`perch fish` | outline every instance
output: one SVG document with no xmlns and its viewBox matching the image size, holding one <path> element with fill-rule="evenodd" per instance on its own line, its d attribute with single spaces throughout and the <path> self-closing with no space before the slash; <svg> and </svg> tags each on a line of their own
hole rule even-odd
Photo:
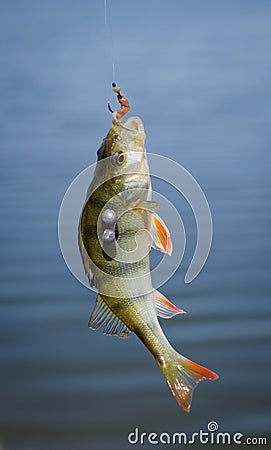
<svg viewBox="0 0 271 450">
<path fill-rule="evenodd" d="M 152 200 L 150 177 L 145 146 L 145 135 L 143 123 L 139 117 L 122 118 L 130 110 L 127 97 L 116 90 L 121 108 L 112 115 L 112 126 L 97 153 L 98 159 L 93 179 L 90 185 L 79 223 L 79 245 L 84 268 L 89 280 L 90 285 L 95 287 L 98 292 L 95 306 L 89 321 L 89 328 L 95 329 L 102 328 L 105 334 L 127 337 L 134 332 L 154 357 L 176 400 L 186 412 L 190 411 L 193 392 L 199 381 L 217 379 L 218 375 L 210 370 L 191 361 L 177 352 L 170 344 L 163 332 L 157 317 L 168 318 L 184 312 L 173 304 L 163 295 L 152 287 L 149 253 L 151 246 L 170 255 L 173 250 L 169 231 L 157 212 L 159 205 Z"/>
</svg>

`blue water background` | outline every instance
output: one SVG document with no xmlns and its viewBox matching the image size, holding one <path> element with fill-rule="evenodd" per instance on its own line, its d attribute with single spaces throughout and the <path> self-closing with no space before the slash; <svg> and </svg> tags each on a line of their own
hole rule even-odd
<svg viewBox="0 0 271 450">
<path fill-rule="evenodd" d="M 196 432 L 212 420 L 217 421 L 221 431 L 238 432 L 248 436 L 270 436 L 271 410 L 270 378 L 271 308 L 270 254 L 271 248 L 270 174 L 271 160 L 271 3 L 263 0 L 195 1 L 112 1 L 112 39 L 105 39 L 103 1 L 40 1 L 1 1 L 0 28 L 0 124 L 1 142 L 0 165 L 1 228 L 0 377 L 0 450 L 118 450 L 130 448 L 126 436 L 137 427 L 144 432 Z M 134 335 L 125 341 L 87 330 L 87 324 L 96 296 L 75 280 L 66 267 L 59 248 L 57 234 L 58 213 L 63 195 L 76 175 L 95 160 L 97 149 L 110 126 L 110 115 L 105 107 L 107 99 L 116 108 L 116 99 L 110 92 L 112 53 L 116 70 L 116 79 L 130 99 L 133 114 L 141 116 L 145 125 L 148 151 L 175 159 L 194 175 L 208 198 L 214 222 L 214 238 L 210 256 L 201 274 L 191 284 L 185 285 L 184 276 L 191 259 L 196 240 L 193 212 L 175 190 L 165 190 L 182 215 L 187 231 L 188 246 L 182 265 L 162 290 L 169 299 L 189 313 L 184 317 L 177 317 L 162 324 L 170 341 L 181 353 L 219 373 L 220 381 L 202 383 L 196 392 L 191 414 L 186 416 L 174 400 L 152 357 Z M 163 189 L 162 183 L 154 182 L 156 190 Z"/>
</svg>

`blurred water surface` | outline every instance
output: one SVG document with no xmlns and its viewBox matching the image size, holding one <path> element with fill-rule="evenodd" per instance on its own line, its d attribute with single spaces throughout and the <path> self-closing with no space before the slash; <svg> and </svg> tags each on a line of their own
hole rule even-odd
<svg viewBox="0 0 271 450">
<path fill-rule="evenodd" d="M 211 208 L 214 222 L 214 241 L 207 264 L 196 280 L 187 286 L 183 281 L 196 241 L 193 213 L 176 191 L 154 179 L 154 188 L 168 196 L 182 215 L 187 231 L 188 246 L 182 265 L 174 276 L 162 289 L 165 295 L 190 314 L 163 323 L 164 330 L 175 347 L 188 357 L 220 373 L 219 382 L 201 384 L 196 391 L 191 415 L 185 415 L 174 400 L 153 360 L 134 335 L 125 341 L 87 330 L 87 323 L 96 296 L 78 283 L 69 272 L 61 256 L 57 236 L 57 218 L 62 197 L 74 177 L 95 160 L 97 149 L 110 126 L 110 116 L 106 109 L 107 94 L 105 79 L 111 82 L 110 58 L 106 57 L 103 1 L 56 1 L 38 2 L 26 1 L 1 2 L 0 31 L 0 59 L 1 199 L 0 406 L 0 448 L 4 450 L 96 450 L 130 448 L 126 436 L 137 427 L 146 432 L 195 432 L 206 427 L 210 420 L 218 421 L 221 431 L 239 432 L 249 436 L 269 436 L 271 419 L 269 374 L 271 369 L 270 238 L 270 183 L 271 5 L 266 1 L 208 1 L 135 2 L 113 1 L 112 18 L 117 81 L 129 96 L 133 114 L 141 116 L 145 124 L 148 150 L 175 159 L 193 174 L 204 190 Z M 110 95 L 111 105 L 116 106 L 114 95 Z"/>
</svg>

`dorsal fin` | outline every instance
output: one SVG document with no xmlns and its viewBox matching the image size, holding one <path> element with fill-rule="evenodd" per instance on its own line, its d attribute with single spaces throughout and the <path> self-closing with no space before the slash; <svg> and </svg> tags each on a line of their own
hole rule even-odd
<svg viewBox="0 0 271 450">
<path fill-rule="evenodd" d="M 98 294 L 96 301 L 96 303 L 88 323 L 88 327 L 92 329 L 97 329 L 103 326 L 103 333 L 110 335 L 117 335 L 120 337 L 127 337 L 130 335 L 131 331 L 110 309 L 100 295 Z"/>
<path fill-rule="evenodd" d="M 152 296 L 155 306 L 157 315 L 160 317 L 167 319 L 171 318 L 178 314 L 186 314 L 186 312 L 178 308 L 172 303 L 162 294 L 159 291 L 155 290 L 152 292 Z"/>
</svg>

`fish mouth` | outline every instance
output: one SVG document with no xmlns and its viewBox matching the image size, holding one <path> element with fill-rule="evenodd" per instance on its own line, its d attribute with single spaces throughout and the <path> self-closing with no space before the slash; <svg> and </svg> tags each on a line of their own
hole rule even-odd
<svg viewBox="0 0 271 450">
<path fill-rule="evenodd" d="M 125 119 L 117 121 L 116 124 L 126 131 L 128 131 L 136 135 L 141 135 L 142 137 L 145 136 L 144 126 L 142 121 L 139 117 L 133 116 L 135 117 L 129 117 Z"/>
<path fill-rule="evenodd" d="M 124 119 L 117 120 L 114 112 L 112 115 L 112 127 L 104 139 L 102 144 L 97 152 L 98 161 L 110 156 L 115 146 L 122 148 L 122 147 L 129 151 L 133 150 L 133 151 L 145 153 L 145 148 L 144 144 L 146 136 L 143 123 L 140 118 L 135 116 Z"/>
</svg>

